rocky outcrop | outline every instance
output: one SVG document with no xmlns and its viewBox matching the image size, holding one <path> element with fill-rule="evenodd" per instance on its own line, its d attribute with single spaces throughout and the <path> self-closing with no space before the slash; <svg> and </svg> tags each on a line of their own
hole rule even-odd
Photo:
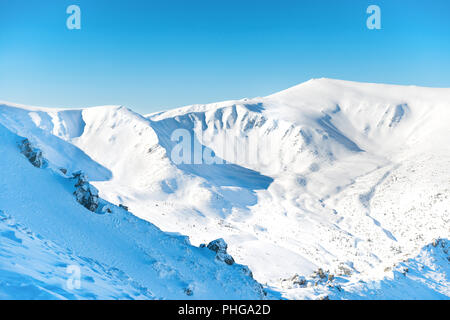
<svg viewBox="0 0 450 320">
<path fill-rule="evenodd" d="M 351 276 L 353 272 L 352 270 L 353 268 L 353 263 L 347 263 L 349 264 L 343 263 L 341 262 L 338 266 L 336 272 L 338 276 Z"/>
<path fill-rule="evenodd" d="M 253 279 L 254 277 L 252 272 L 249 268 L 248 266 L 242 265 L 240 270 L 246 275 Z"/>
<path fill-rule="evenodd" d="M 215 259 L 225 263 L 236 268 L 246 276 L 253 280 L 254 285 L 254 289 L 258 292 L 261 299 L 263 299 L 267 296 L 267 292 L 266 292 L 261 284 L 254 280 L 252 271 L 247 267 L 248 266 L 236 264 L 232 256 L 227 253 L 228 246 L 224 239 L 220 238 L 210 242 L 208 245 L 202 244 L 201 243 L 200 248 L 206 248 L 216 253 Z M 188 294 L 187 290 L 185 294 Z"/>
<path fill-rule="evenodd" d="M 28 139 L 24 139 L 21 144 L 20 147 L 21 153 L 24 154 L 32 165 L 38 168 L 41 168 L 47 165 L 47 161 L 43 158 L 42 151 L 33 147 Z"/>
<path fill-rule="evenodd" d="M 76 189 L 74 193 L 76 200 L 86 208 L 95 213 L 98 207 L 99 203 L 98 190 L 94 186 L 90 185 L 85 174 L 81 171 L 76 171 L 73 175 L 72 179 L 75 179 L 76 181 L 75 187 Z"/>
<path fill-rule="evenodd" d="M 221 238 L 215 240 L 210 242 L 206 247 L 212 251 L 216 252 L 216 259 L 220 261 L 224 262 L 229 265 L 233 265 L 235 262 L 232 256 L 227 253 L 227 245 L 225 241 Z M 203 247 L 205 246 L 204 244 Z"/>
<path fill-rule="evenodd" d="M 308 285 L 308 281 L 305 277 L 298 274 L 296 274 L 290 278 L 284 279 L 281 280 L 281 286 L 286 289 L 299 288 L 306 288 Z"/>
<path fill-rule="evenodd" d="M 300 276 L 302 275 L 296 274 L 289 278 L 281 279 L 281 284 L 282 288 L 287 289 L 315 287 L 319 285 L 325 285 L 329 287 L 335 287 L 340 290 L 337 286 L 334 285 L 335 276 L 328 271 L 324 271 L 321 267 L 316 271 L 314 271 L 312 275 L 308 277 Z"/>
<path fill-rule="evenodd" d="M 333 282 L 335 278 L 334 274 L 330 273 L 330 271 L 326 271 L 321 268 L 318 268 L 318 270 L 313 272 L 312 277 L 315 281 L 315 283 L 329 283 Z"/>
</svg>

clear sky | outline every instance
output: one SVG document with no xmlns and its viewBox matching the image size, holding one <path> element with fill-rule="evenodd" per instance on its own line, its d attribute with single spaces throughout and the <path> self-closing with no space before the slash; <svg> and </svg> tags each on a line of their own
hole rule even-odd
<svg viewBox="0 0 450 320">
<path fill-rule="evenodd" d="M 0 99 L 24 104 L 54 107 L 81 107 L 110 104 L 122 104 L 142 113 L 146 113 L 191 104 L 268 95 L 313 78 L 325 77 L 359 81 L 418 85 L 438 87 L 450 87 L 450 1 L 446 0 L 338 0 L 294 0 L 178 0 L 121 0 L 0 0 Z M 81 30 L 68 30 L 66 26 L 66 7 L 76 3 L 81 9 Z M 376 3 L 381 9 L 381 30 L 370 30 L 366 27 L 367 7 Z"/>
</svg>

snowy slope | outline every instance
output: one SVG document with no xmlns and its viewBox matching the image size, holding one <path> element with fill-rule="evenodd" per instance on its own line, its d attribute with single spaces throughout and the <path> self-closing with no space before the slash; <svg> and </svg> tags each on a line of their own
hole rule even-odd
<svg viewBox="0 0 450 320">
<path fill-rule="evenodd" d="M 101 214 L 91 212 L 78 203 L 73 195 L 74 182 L 49 163 L 48 168 L 34 168 L 20 152 L 18 146 L 23 139 L 0 125 L 1 156 L 0 161 L 0 299 L 22 298 L 31 299 L 41 298 L 46 299 L 195 299 L 262 299 L 264 295 L 259 284 L 248 275 L 247 269 L 239 265 L 229 266 L 215 259 L 215 253 L 206 248 L 192 247 L 186 237 L 163 232 L 153 225 L 137 218 L 123 209 L 111 205 L 111 213 Z M 67 287 L 71 274 L 67 268 L 74 266 L 80 269 L 81 289 Z"/>
<path fill-rule="evenodd" d="M 423 248 L 438 238 L 449 239 L 450 140 L 450 89 L 441 89 L 358 83 L 327 79 L 315 79 L 268 97 L 190 106 L 144 117 L 122 106 L 95 107 L 78 110 L 36 108 L 7 104 L 0 105 L 0 123 L 17 134 L 27 137 L 42 149 L 45 155 L 54 166 L 67 168 L 71 172 L 81 169 L 87 173 L 103 199 L 115 204 L 126 204 L 133 214 L 158 226 L 163 230 L 187 235 L 195 246 L 223 236 L 229 245 L 229 251 L 238 262 L 249 266 L 257 280 L 281 292 L 286 298 L 315 298 L 329 292 L 325 283 L 315 291 L 289 285 L 289 280 L 296 275 L 307 277 L 320 268 L 334 275 L 345 274 L 348 290 L 366 290 L 355 285 L 362 279 L 378 282 L 390 277 L 388 269 L 404 260 L 418 256 Z M 213 152 L 223 163 L 180 164 L 173 161 L 172 155 L 178 144 L 171 139 L 174 130 L 184 128 L 194 137 L 191 142 L 207 154 Z M 443 269 L 442 285 L 448 285 L 447 269 Z M 352 295 L 329 295 L 333 298 L 357 297 L 356 293 Z M 448 293 L 431 289 L 439 298 Z M 402 290 L 405 299 L 412 292 Z M 401 297 L 394 294 L 385 297 Z"/>
</svg>

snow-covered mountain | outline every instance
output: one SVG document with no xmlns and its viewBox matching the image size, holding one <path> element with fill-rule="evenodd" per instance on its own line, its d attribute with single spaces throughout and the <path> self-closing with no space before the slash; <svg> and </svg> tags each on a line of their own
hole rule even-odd
<svg viewBox="0 0 450 320">
<path fill-rule="evenodd" d="M 91 159 L 79 149 L 60 139 L 30 126 L 21 131 L 28 134 L 33 144 L 0 123 L 0 299 L 263 299 L 267 297 L 261 285 L 254 280 L 248 267 L 237 264 L 230 265 L 216 258 L 227 253 L 192 246 L 187 238 L 179 234 L 163 232 L 152 224 L 134 216 L 123 207 L 116 206 L 100 198 L 95 201 L 97 207 L 91 206 L 89 211 L 77 199 L 79 192 L 93 196 L 95 188 L 88 183 L 81 183 L 77 172 L 74 177 L 67 169 L 54 165 L 63 159 L 75 167 L 89 168 L 91 173 L 97 172 L 96 178 L 107 177 L 109 171 Z M 23 110 L 2 105 L 1 121 L 10 125 L 24 115 Z M 25 111 L 35 120 L 45 116 L 43 111 Z M 71 120 L 77 120 L 72 112 L 63 113 L 65 127 Z M 45 147 L 45 151 L 42 158 L 37 145 Z"/>
<path fill-rule="evenodd" d="M 441 89 L 358 83 L 327 79 L 315 79 L 267 97 L 191 106 L 143 116 L 121 106 L 94 107 L 79 110 L 38 108 L 4 103 L 0 105 L 1 150 L 0 203 L 4 233 L 12 248 L 0 244 L 0 273 L 8 277 L 13 268 L 2 267 L 23 261 L 25 270 L 10 277 L 41 288 L 46 278 L 26 260 L 29 255 L 52 266 L 65 265 L 68 260 L 77 261 L 95 281 L 114 288 L 109 295 L 87 286 L 84 293 L 57 293 L 65 297 L 89 297 L 89 289 L 98 297 L 174 298 L 194 292 L 193 298 L 263 298 L 261 289 L 240 264 L 249 266 L 256 280 L 264 285 L 272 298 L 279 292 L 285 298 L 450 298 L 448 249 L 450 209 L 450 89 Z M 131 213 L 111 205 L 112 213 L 94 214 L 75 201 L 70 173 L 82 170 L 99 192 L 102 208 L 106 203 L 126 205 Z M 218 238 L 225 239 L 230 254 L 238 264 L 229 266 L 215 259 L 212 250 L 192 247 Z M 32 146 L 42 151 L 48 168 L 37 169 L 19 152 L 20 137 L 28 138 Z M 187 155 L 179 150 L 187 144 L 193 152 L 187 163 L 178 161 Z M 10 258 L 15 249 L 22 253 L 20 257 Z M 119 269 L 124 277 L 109 271 Z M 6 285 L 0 282 L 0 296 Z M 188 236 L 190 243 L 184 238 L 171 233 Z M 55 276 L 60 270 L 45 273 Z M 60 173 L 59 168 L 67 169 L 67 174 Z"/>
</svg>

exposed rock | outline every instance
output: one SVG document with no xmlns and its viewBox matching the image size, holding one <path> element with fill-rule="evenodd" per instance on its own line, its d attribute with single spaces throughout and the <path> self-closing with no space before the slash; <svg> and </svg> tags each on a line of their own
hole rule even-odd
<svg viewBox="0 0 450 320">
<path fill-rule="evenodd" d="M 246 266 L 243 265 L 241 268 L 242 272 L 246 275 L 252 278 L 253 278 L 253 274 L 250 269 Z"/>
<path fill-rule="evenodd" d="M 184 291 L 187 296 L 192 296 L 193 294 L 193 290 L 190 288 L 185 288 Z"/>
<path fill-rule="evenodd" d="M 217 259 L 224 262 L 229 265 L 233 265 L 235 262 L 232 256 L 227 253 L 219 252 L 218 254 L 217 252 L 216 259 Z"/>
<path fill-rule="evenodd" d="M 65 175 L 67 174 L 67 169 L 63 168 L 58 169 Z"/>
<path fill-rule="evenodd" d="M 343 263 L 340 263 L 337 269 L 337 275 L 340 276 L 350 276 L 352 273 L 352 269 L 350 267 Z"/>
<path fill-rule="evenodd" d="M 290 279 L 292 283 L 294 286 L 305 287 L 307 286 L 307 282 L 306 278 L 297 274 Z"/>
<path fill-rule="evenodd" d="M 307 281 L 304 277 L 297 275 L 296 276 L 293 280 L 293 284 L 298 286 L 301 287 L 306 287 L 307 285 Z"/>
<path fill-rule="evenodd" d="M 207 248 L 215 252 L 216 252 L 216 259 L 220 261 L 222 261 L 229 265 L 233 265 L 235 262 L 232 256 L 227 253 L 227 245 L 225 241 L 221 238 L 220 238 L 210 242 L 207 246 Z"/>
<path fill-rule="evenodd" d="M 42 168 L 42 167 L 46 166 L 47 162 L 43 157 L 42 155 L 42 151 L 33 147 L 28 139 L 23 139 L 22 143 L 20 146 L 21 153 L 25 155 L 32 165 L 38 168 Z"/>
<path fill-rule="evenodd" d="M 127 211 L 130 209 L 126 206 L 122 204 L 119 204 L 119 207 Z"/>
<path fill-rule="evenodd" d="M 112 209 L 110 205 L 105 205 L 101 210 L 101 212 L 105 214 L 108 213 L 112 213 Z"/>
<path fill-rule="evenodd" d="M 301 276 L 297 274 L 296 274 L 290 278 L 284 279 L 282 281 L 282 287 L 285 288 L 289 289 L 296 288 L 305 288 L 308 286 L 308 282 L 304 276 Z"/>
<path fill-rule="evenodd" d="M 90 185 L 85 174 L 81 171 L 76 171 L 78 172 L 73 173 L 73 179 L 76 179 L 75 189 L 74 195 L 76 196 L 76 200 L 86 208 L 94 213 L 97 209 L 99 204 L 98 190 L 94 186 Z"/>
<path fill-rule="evenodd" d="M 227 245 L 224 239 L 220 238 L 210 242 L 207 246 L 207 248 L 217 253 L 220 252 L 226 252 L 227 250 Z"/>
<path fill-rule="evenodd" d="M 312 278 L 319 278 L 316 282 L 316 284 L 322 283 L 326 283 L 325 282 L 329 284 L 334 281 L 335 276 L 328 271 L 329 270 L 325 271 L 321 268 L 318 269 L 318 270 L 313 273 Z"/>
<path fill-rule="evenodd" d="M 405 267 L 404 267 L 402 271 L 403 275 L 406 276 L 406 275 L 409 271 L 409 268 Z"/>
<path fill-rule="evenodd" d="M 319 268 L 318 270 L 314 272 L 313 277 L 320 277 L 318 278 L 323 279 L 327 278 L 327 274 L 324 272 L 322 268 Z"/>
</svg>

